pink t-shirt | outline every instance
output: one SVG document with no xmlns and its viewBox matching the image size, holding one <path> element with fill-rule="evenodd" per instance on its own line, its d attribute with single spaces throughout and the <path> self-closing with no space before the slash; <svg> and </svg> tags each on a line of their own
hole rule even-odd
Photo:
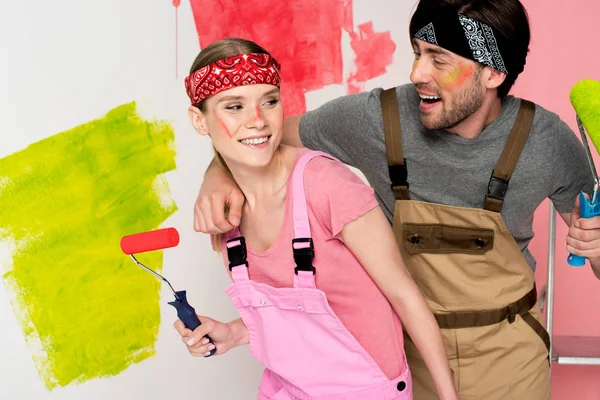
<svg viewBox="0 0 600 400">
<path fill-rule="evenodd" d="M 386 298 L 353 254 L 342 242 L 339 235 L 345 225 L 378 206 L 373 189 L 365 184 L 344 164 L 324 157 L 317 157 L 308 162 L 303 174 L 308 214 L 315 251 L 313 265 L 316 269 L 316 284 L 327 296 L 330 306 L 345 326 L 377 363 L 388 378 L 392 379 L 400 375 L 404 366 L 402 327 L 399 318 Z M 247 257 L 250 279 L 276 287 L 292 287 L 295 267 L 291 245 L 294 236 L 293 229 L 291 196 L 287 196 L 283 227 L 274 244 L 265 252 L 257 252 L 247 246 Z M 225 244 L 227 238 L 222 238 L 221 247 L 226 267 L 228 262 Z M 310 150 L 298 149 L 294 166 L 302 155 Z M 287 193 L 291 193 L 291 173 L 287 183 Z"/>
</svg>

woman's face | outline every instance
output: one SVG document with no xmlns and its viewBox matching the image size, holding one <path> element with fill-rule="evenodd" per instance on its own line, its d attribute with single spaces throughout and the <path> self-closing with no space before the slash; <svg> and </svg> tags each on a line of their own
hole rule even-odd
<svg viewBox="0 0 600 400">
<path fill-rule="evenodd" d="M 232 88 L 219 93 L 205 100 L 205 108 L 203 112 L 194 107 L 190 107 L 190 117 L 198 133 L 211 136 L 214 146 L 230 167 L 236 164 L 246 167 L 263 167 L 269 164 L 275 151 L 280 144 L 284 117 L 283 109 L 280 100 L 280 92 L 277 87 L 267 84 L 254 84 Z"/>
</svg>

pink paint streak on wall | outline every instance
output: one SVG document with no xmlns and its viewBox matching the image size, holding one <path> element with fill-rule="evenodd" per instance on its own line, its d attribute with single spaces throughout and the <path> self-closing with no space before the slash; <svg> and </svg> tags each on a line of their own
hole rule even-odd
<svg viewBox="0 0 600 400">
<path fill-rule="evenodd" d="M 175 64 L 176 80 L 178 76 L 178 9 L 180 5 L 181 1 L 182 0 L 172 0 L 172 4 L 175 8 Z"/>
<path fill-rule="evenodd" d="M 568 2 L 556 0 L 521 0 L 529 12 L 533 39 L 525 71 L 516 83 L 514 94 L 534 101 L 546 108 L 556 112 L 578 134 L 575 118 L 575 113 L 569 100 L 569 93 L 574 84 L 585 78 L 600 80 L 600 55 L 598 43 L 598 17 L 600 13 L 600 2 L 585 0 L 572 0 Z M 566 225 L 558 216 L 557 222 L 554 331 L 554 335 L 571 335 L 600 336 L 600 284 L 588 266 L 581 268 L 570 267 L 566 261 L 568 255 L 565 247 Z M 600 400 L 600 367 L 559 366 L 553 365 L 553 400 Z M 536 236 L 530 248 L 538 261 L 537 281 L 540 288 L 546 281 L 548 212 L 546 206 L 536 212 L 534 229 Z M 600 166 L 600 156 L 595 155 L 596 166 Z"/>
<path fill-rule="evenodd" d="M 201 47 L 225 37 L 240 37 L 255 41 L 274 55 L 282 65 L 282 98 L 287 115 L 294 115 L 306 111 L 305 92 L 322 88 L 327 85 L 344 83 L 341 40 L 343 29 L 350 35 L 352 47 L 356 55 L 355 65 L 347 82 L 350 93 L 363 88 L 364 81 L 385 73 L 385 67 L 391 63 L 395 47 L 388 32 L 376 33 L 371 23 L 359 25 L 359 33 L 354 33 L 351 0 L 250 0 L 243 3 L 233 0 L 190 0 Z"/>
</svg>

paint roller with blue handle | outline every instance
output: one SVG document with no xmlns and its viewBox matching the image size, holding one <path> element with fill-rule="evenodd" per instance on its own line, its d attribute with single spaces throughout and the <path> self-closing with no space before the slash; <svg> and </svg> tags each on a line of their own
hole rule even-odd
<svg viewBox="0 0 600 400">
<path fill-rule="evenodd" d="M 599 179 L 587 138 L 588 135 L 600 155 L 600 82 L 590 79 L 586 79 L 577 83 L 572 89 L 570 95 L 570 99 L 577 115 L 577 123 L 591 171 L 594 178 L 594 184 L 593 191 L 588 201 L 582 191 L 580 194 L 580 216 L 583 218 L 588 218 L 600 215 L 600 202 L 598 198 Z M 585 265 L 586 258 L 581 256 L 570 254 L 567 261 L 571 266 L 580 267 Z"/>
<path fill-rule="evenodd" d="M 121 250 L 126 254 L 130 256 L 136 264 L 167 284 L 175 297 L 175 301 L 169 302 L 177 311 L 178 318 L 182 321 L 187 328 L 193 331 L 201 324 L 197 316 L 194 308 L 188 303 L 185 290 L 179 291 L 175 291 L 169 281 L 161 275 L 157 273 L 140 262 L 135 258 L 134 254 L 174 247 L 179 244 L 179 232 L 173 227 L 144 232 L 122 237 L 120 244 Z M 217 351 L 214 347 L 206 358 L 211 356 Z M 213 343 L 212 339 L 207 336 L 209 343 Z"/>
</svg>

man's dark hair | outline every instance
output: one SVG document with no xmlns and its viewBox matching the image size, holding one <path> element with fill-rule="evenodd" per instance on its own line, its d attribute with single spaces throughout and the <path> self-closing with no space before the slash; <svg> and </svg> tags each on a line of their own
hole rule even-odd
<svg viewBox="0 0 600 400">
<path fill-rule="evenodd" d="M 510 56 L 514 61 L 515 65 L 524 66 L 529 49 L 531 35 L 528 15 L 520 0 L 420 0 L 416 11 L 426 12 L 429 8 L 433 10 L 442 7 L 448 10 L 452 10 L 467 17 L 488 25 L 492 27 L 504 37 L 508 44 L 511 52 Z M 498 96 L 502 98 L 507 95 L 517 78 L 520 72 L 509 71 L 505 80 L 498 89 Z M 409 31 L 412 38 L 421 27 L 415 26 L 413 17 L 410 24 Z"/>
</svg>

